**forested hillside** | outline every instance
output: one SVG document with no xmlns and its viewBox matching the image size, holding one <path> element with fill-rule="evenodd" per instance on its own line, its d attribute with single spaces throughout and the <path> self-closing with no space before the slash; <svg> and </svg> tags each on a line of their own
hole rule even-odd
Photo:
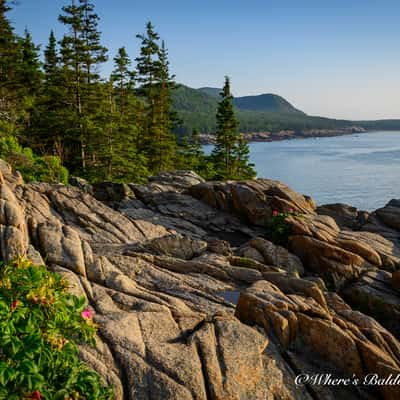
<svg viewBox="0 0 400 400">
<path fill-rule="evenodd" d="M 203 155 L 196 127 L 202 128 L 206 119 L 209 130 L 216 131 L 216 117 L 218 101 L 198 91 L 188 92 L 175 84 L 174 76 L 170 71 L 167 47 L 151 23 L 147 23 L 143 34 L 135 35 L 140 44 L 139 54 L 132 60 L 122 45 L 114 56 L 103 46 L 99 23 L 100 17 L 96 14 L 94 4 L 87 0 L 67 1 L 57 20 L 67 28 L 67 33 L 58 39 L 52 30 L 43 52 L 33 41 L 28 29 L 22 37 L 15 33 L 7 15 L 14 1 L 0 0 L 0 156 L 21 172 L 26 180 L 43 180 L 68 183 L 68 171 L 92 181 L 107 181 L 144 182 L 149 175 L 172 169 L 192 169 L 209 179 L 221 176 L 232 179 L 248 178 L 238 170 L 244 171 L 249 157 L 246 145 L 241 139 L 236 125 L 226 121 L 228 128 L 219 136 L 229 135 L 229 149 L 220 148 L 229 152 L 229 164 L 223 165 L 216 154 L 212 157 Z M 108 77 L 100 76 L 101 66 L 112 56 L 114 69 Z M 181 117 L 186 119 L 186 135 L 177 136 L 177 132 L 182 131 Z M 202 122 L 199 126 L 195 123 L 199 117 Z M 180 109 L 180 116 L 175 110 Z"/>
<path fill-rule="evenodd" d="M 239 128 L 242 133 L 287 130 L 301 131 L 315 129 L 340 129 L 345 127 L 356 126 L 362 127 L 368 130 L 400 130 L 400 120 L 355 121 L 343 120 L 314 116 L 310 116 L 299 110 L 282 97 L 274 94 L 262 94 L 262 95 L 238 97 L 234 98 L 233 102 L 239 122 Z M 219 94 L 221 89 L 209 87 L 194 89 L 180 84 L 179 88 L 173 92 L 173 106 L 182 122 L 178 131 L 180 134 L 190 132 L 194 127 L 203 133 L 211 134 L 215 132 L 216 123 L 213 111 L 216 107 Z"/>
</svg>

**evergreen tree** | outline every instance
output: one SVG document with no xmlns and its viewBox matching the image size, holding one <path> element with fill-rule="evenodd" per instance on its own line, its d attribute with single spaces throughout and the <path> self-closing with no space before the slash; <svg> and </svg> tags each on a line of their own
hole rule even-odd
<svg viewBox="0 0 400 400">
<path fill-rule="evenodd" d="M 107 101 L 103 102 L 102 110 L 99 116 L 101 120 L 101 125 L 104 127 L 103 134 L 98 137 L 104 136 L 100 140 L 99 146 L 101 158 L 101 174 L 106 180 L 121 181 L 125 180 L 130 181 L 141 181 L 149 175 L 146 157 L 137 150 L 137 139 L 140 134 L 140 128 L 138 122 L 142 107 L 140 102 L 136 97 L 134 93 L 134 72 L 130 70 L 131 62 L 126 52 L 125 48 L 120 48 L 114 60 L 115 65 L 107 87 Z"/>
<path fill-rule="evenodd" d="M 33 96 L 38 94 L 41 88 L 43 75 L 41 69 L 41 64 L 39 60 L 39 46 L 37 46 L 33 43 L 32 38 L 28 30 L 25 30 L 24 37 L 20 39 L 21 59 L 19 64 L 20 76 L 19 82 L 26 93 L 26 95 Z"/>
<path fill-rule="evenodd" d="M 217 121 L 216 144 L 212 153 L 213 158 L 215 162 L 217 173 L 217 178 L 222 179 L 227 179 L 232 178 L 234 174 L 235 156 L 235 149 L 238 137 L 237 129 L 238 125 L 233 108 L 233 97 L 230 90 L 230 81 L 228 77 L 225 77 L 225 81 L 223 89 L 220 95 L 222 98 L 218 105 L 216 117 Z"/>
<path fill-rule="evenodd" d="M 59 21 L 69 27 L 69 34 L 65 35 L 61 42 L 61 52 L 63 67 L 63 74 L 65 86 L 71 94 L 74 106 L 75 118 L 70 121 L 74 124 L 68 130 L 68 142 L 70 167 L 74 170 L 82 169 L 84 174 L 88 163 L 95 163 L 96 155 L 93 151 L 97 148 L 89 143 L 95 136 L 97 129 L 92 118 L 97 111 L 100 99 L 99 78 L 97 67 L 106 60 L 106 49 L 100 45 L 100 33 L 97 28 L 99 18 L 94 12 L 94 6 L 86 0 L 80 0 L 78 5 L 75 0 L 71 0 L 71 4 L 62 8 L 64 14 L 59 16 Z M 72 160 L 72 156 L 77 154 L 76 161 Z M 93 153 L 86 151 L 89 146 Z"/>
<path fill-rule="evenodd" d="M 43 66 L 44 74 L 44 82 L 42 90 L 42 94 L 38 103 L 38 109 L 37 118 L 35 122 L 35 132 L 33 136 L 33 142 L 31 146 L 41 153 L 56 155 L 64 162 L 67 156 L 65 148 L 69 130 L 74 124 L 75 109 L 71 106 L 73 95 L 66 84 L 68 80 L 64 75 L 60 65 L 61 59 L 57 47 L 57 41 L 53 31 L 51 31 L 48 44 L 45 49 L 44 54 L 44 62 Z"/>
<path fill-rule="evenodd" d="M 238 133 L 238 123 L 235 117 L 233 106 L 233 97 L 230 90 L 230 81 L 228 77 L 225 77 L 225 81 L 223 89 L 220 94 L 222 98 L 218 105 L 216 117 L 217 121 L 216 144 L 212 153 L 212 158 L 214 161 L 216 174 L 215 178 L 220 179 L 244 179 L 254 177 L 255 173 L 251 165 L 248 164 L 249 156 L 249 152 L 248 145 Z"/>
<path fill-rule="evenodd" d="M 172 110 L 171 92 L 174 86 L 174 76 L 170 75 L 167 49 L 163 42 L 160 48 L 159 42 L 159 35 L 155 32 L 152 24 L 149 21 L 146 26 L 146 34 L 136 36 L 142 41 L 141 46 L 140 55 L 137 59 L 138 80 L 141 85 L 139 92 L 144 98 L 146 105 L 146 113 L 143 134 L 144 138 L 143 142 L 139 145 L 149 159 L 149 163 L 152 167 L 152 171 L 156 173 L 173 167 L 175 161 L 176 147 L 176 138 L 173 133 L 173 129 L 176 119 L 176 115 Z"/>
<path fill-rule="evenodd" d="M 134 95 L 129 95 L 124 102 L 127 106 L 126 110 L 122 114 L 117 101 L 116 93 L 111 80 L 107 85 L 103 85 L 103 90 L 107 90 L 107 95 L 102 96 L 103 102 L 99 108 L 97 116 L 98 124 L 102 129 L 96 137 L 97 141 L 92 141 L 97 147 L 98 162 L 93 173 L 94 180 L 108 180 L 118 182 L 142 182 L 149 174 L 147 167 L 147 160 L 143 153 L 138 152 L 136 147 L 137 137 L 140 133 L 140 129 L 135 120 L 136 104 L 137 101 Z"/>
<path fill-rule="evenodd" d="M 53 30 L 51 30 L 48 44 L 44 52 L 44 57 L 45 61 L 43 66 L 45 74 L 45 82 L 48 86 L 53 83 L 57 74 L 59 70 L 59 57 L 57 51 L 57 41 Z"/>
<path fill-rule="evenodd" d="M 18 87 L 18 65 L 20 58 L 18 42 L 11 25 L 7 17 L 7 13 L 12 9 L 6 0 L 0 0 L 0 128 L 6 130 L 12 130 L 11 126 L 16 122 L 17 116 Z"/>
<path fill-rule="evenodd" d="M 85 57 L 84 52 L 84 43 L 82 39 L 83 21 L 83 9 L 76 4 L 75 0 L 71 0 L 71 4 L 67 6 L 62 7 L 63 14 L 59 15 L 59 21 L 69 27 L 69 34 L 65 35 L 60 43 L 61 49 L 61 58 L 63 66 L 63 85 L 71 98 L 69 102 L 73 107 L 73 118 L 69 119 L 71 125 L 66 128 L 66 136 L 64 139 L 64 147 L 66 147 L 68 163 L 69 168 L 75 171 L 81 166 L 84 170 L 86 166 L 86 156 L 85 152 L 86 142 L 86 137 L 83 126 L 82 91 L 84 76 L 82 69 L 83 61 Z"/>
<path fill-rule="evenodd" d="M 249 162 L 250 156 L 250 150 L 248 145 L 243 136 L 244 135 L 239 135 L 238 142 L 236 148 L 236 159 L 235 172 L 237 179 L 251 179 L 255 177 L 256 173 L 254 169 L 254 164 Z"/>
<path fill-rule="evenodd" d="M 204 157 L 200 141 L 200 136 L 198 131 L 195 128 L 190 135 L 185 135 L 179 145 L 178 150 L 178 165 L 177 165 L 179 169 L 188 169 L 199 173 L 199 167 Z"/>
<path fill-rule="evenodd" d="M 107 52 L 107 48 L 101 45 L 101 34 L 98 29 L 99 16 L 94 11 L 94 5 L 87 0 L 79 0 L 83 16 L 82 35 L 84 46 L 84 56 L 83 60 L 86 71 L 87 82 L 90 83 L 92 79 L 97 80 L 99 79 L 98 71 L 92 69 L 102 63 L 106 62 L 108 59 Z"/>
<path fill-rule="evenodd" d="M 156 110 L 156 116 L 154 130 L 155 135 L 153 136 L 152 147 L 150 154 L 150 161 L 154 160 L 154 169 L 156 172 L 173 168 L 176 160 L 175 156 L 177 149 L 176 137 L 173 130 L 178 121 L 177 114 L 172 108 L 172 103 L 171 92 L 176 86 L 174 80 L 175 76 L 170 74 L 169 69 L 168 53 L 163 40 L 159 51 L 158 64 L 158 68 L 156 71 L 156 85 L 157 91 L 155 112 Z"/>
<path fill-rule="evenodd" d="M 136 35 L 137 38 L 141 40 L 140 55 L 136 58 L 137 68 L 137 80 L 140 85 L 138 92 L 140 96 L 146 101 L 145 114 L 142 130 L 142 137 L 137 147 L 144 152 L 151 146 L 151 141 L 153 133 L 153 128 L 155 124 L 155 107 L 157 92 L 155 86 L 155 77 L 158 66 L 158 62 L 156 58 L 159 53 L 159 47 L 158 42 L 160 38 L 158 34 L 154 31 L 154 27 L 150 21 L 146 25 L 146 33 Z"/>
<path fill-rule="evenodd" d="M 130 69 L 131 65 L 131 62 L 124 46 L 118 50 L 118 54 L 114 59 L 114 69 L 111 75 L 111 80 L 113 83 L 115 90 L 117 103 L 118 103 L 120 113 L 124 115 L 127 110 L 130 95 L 133 95 L 134 85 L 135 72 Z"/>
</svg>

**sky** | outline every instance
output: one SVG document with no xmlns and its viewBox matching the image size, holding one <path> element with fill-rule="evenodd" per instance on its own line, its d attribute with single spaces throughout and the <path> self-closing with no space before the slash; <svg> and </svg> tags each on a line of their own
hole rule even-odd
<svg viewBox="0 0 400 400">
<path fill-rule="evenodd" d="M 295 106 L 308 114 L 347 119 L 367 119 L 400 118 L 400 0 L 394 0 L 158 0 L 92 0 L 101 19 L 102 42 L 110 50 L 110 61 L 101 68 L 104 77 L 112 70 L 112 59 L 119 47 L 125 46 L 133 60 L 138 54 L 139 42 L 134 35 L 144 32 L 146 21 L 151 20 L 168 47 L 172 73 L 176 75 L 177 82 L 196 88 L 204 86 L 221 87 L 226 74 L 230 76 L 233 94 L 239 96 L 272 93 L 281 95 Z M 68 4 L 71 0 L 18 0 L 20 4 L 8 15 L 18 34 L 28 28 L 36 42 L 45 47 L 51 28 L 60 39 L 66 29 L 56 21 L 62 6 Z"/>
</svg>

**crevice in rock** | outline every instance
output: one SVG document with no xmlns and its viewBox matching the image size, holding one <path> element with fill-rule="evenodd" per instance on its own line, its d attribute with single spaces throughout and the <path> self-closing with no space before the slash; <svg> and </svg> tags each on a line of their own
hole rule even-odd
<svg viewBox="0 0 400 400">
<path fill-rule="evenodd" d="M 126 400 L 130 400 L 129 397 L 129 389 L 127 373 L 120 360 L 117 352 L 115 349 L 113 344 L 102 335 L 100 331 L 98 331 L 98 336 L 102 339 L 103 343 L 107 346 L 113 358 L 115 364 L 117 368 L 119 374 L 119 378 L 123 389 L 123 399 Z"/>
<path fill-rule="evenodd" d="M 214 400 L 215 398 L 212 393 L 211 388 L 211 383 L 207 372 L 207 368 L 205 364 L 203 351 L 200 344 L 197 339 L 194 342 L 194 346 L 196 350 L 201 365 L 203 380 L 204 382 L 204 386 L 207 400 Z"/>
<path fill-rule="evenodd" d="M 220 342 L 219 335 L 219 330 L 215 323 L 213 323 L 212 326 L 212 332 L 214 336 L 215 340 L 216 348 L 216 354 L 218 362 L 222 377 L 223 377 L 222 385 L 225 390 L 226 388 L 226 367 L 222 351 L 222 346 Z"/>
</svg>

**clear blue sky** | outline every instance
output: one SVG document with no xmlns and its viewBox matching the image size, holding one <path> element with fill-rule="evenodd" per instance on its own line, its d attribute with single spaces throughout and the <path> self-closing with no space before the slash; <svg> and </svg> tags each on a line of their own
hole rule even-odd
<svg viewBox="0 0 400 400">
<path fill-rule="evenodd" d="M 178 81 L 193 87 L 222 85 L 224 75 L 231 76 L 234 95 L 273 93 L 281 95 L 308 114 L 357 119 L 400 118 L 400 0 L 205 0 L 201 1 L 165 0 L 144 1 L 124 0 L 93 0 L 101 18 L 100 27 L 104 44 L 109 48 L 112 58 L 119 47 L 125 44 L 133 60 L 137 56 L 138 44 L 135 34 L 143 31 L 147 20 L 151 20 L 166 43 L 170 54 L 171 68 Z M 63 33 L 63 27 L 56 21 L 61 8 L 69 0 L 19 0 L 20 5 L 9 15 L 18 33 L 22 33 L 25 27 L 29 29 L 37 43 L 46 44 L 50 29 L 54 29 L 59 39 Z M 103 67 L 103 75 L 111 70 L 111 62 Z"/>
</svg>

